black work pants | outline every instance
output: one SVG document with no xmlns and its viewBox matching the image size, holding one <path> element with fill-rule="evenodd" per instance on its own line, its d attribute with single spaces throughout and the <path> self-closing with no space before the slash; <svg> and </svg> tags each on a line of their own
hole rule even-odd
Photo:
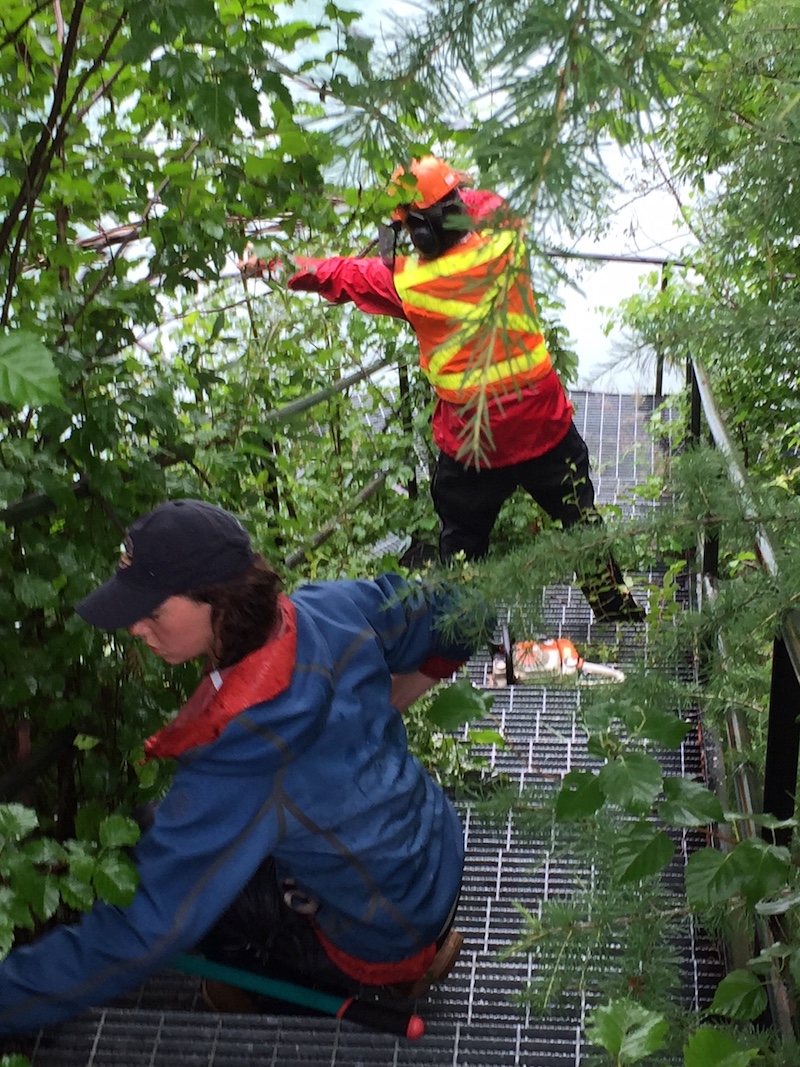
<svg viewBox="0 0 800 1067">
<path fill-rule="evenodd" d="M 214 961 L 272 978 L 332 993 L 354 993 L 359 984 L 339 969 L 329 958 L 314 931 L 311 918 L 315 907 L 296 891 L 292 882 L 278 883 L 274 858 L 268 856 L 247 884 L 196 947 L 204 955 Z M 158 803 L 153 801 L 134 809 L 132 815 L 143 834 L 153 825 Z M 257 997 L 262 1010 L 288 1010 L 285 1001 L 269 1002 L 269 998 Z M 293 1008 L 292 1013 L 304 1014 L 301 1009 Z"/>
<path fill-rule="evenodd" d="M 560 521 L 565 529 L 578 523 L 601 523 L 601 518 L 594 505 L 594 488 L 590 478 L 588 448 L 573 422 L 569 431 L 556 446 L 541 456 L 514 465 L 484 469 L 467 466 L 440 452 L 431 488 L 434 505 L 440 520 L 439 552 L 444 563 L 462 549 L 468 559 L 480 558 L 488 552 L 491 532 L 503 503 L 519 488 L 523 488 L 552 519 Z"/>
<path fill-rule="evenodd" d="M 209 959 L 273 978 L 332 993 L 354 993 L 358 988 L 358 983 L 337 968 L 327 955 L 314 931 L 310 916 L 291 907 L 290 902 L 296 895 L 289 883 L 280 884 L 277 879 L 274 860 L 269 856 L 250 881 L 197 947 Z"/>
</svg>

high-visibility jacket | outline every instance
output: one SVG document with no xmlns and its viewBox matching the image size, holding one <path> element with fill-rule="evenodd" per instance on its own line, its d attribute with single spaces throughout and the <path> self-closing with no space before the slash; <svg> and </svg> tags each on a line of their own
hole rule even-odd
<svg viewBox="0 0 800 1067">
<path fill-rule="evenodd" d="M 456 403 L 467 402 L 482 390 L 493 396 L 503 396 L 538 382 L 552 371 L 552 364 L 535 308 L 535 298 L 524 263 L 524 250 L 518 233 L 512 229 L 475 233 L 435 259 L 402 258 L 398 263 L 393 280 L 407 318 L 412 325 L 419 341 L 421 367 L 441 399 Z"/>
<path fill-rule="evenodd" d="M 487 433 L 482 433 L 480 456 L 470 450 L 475 405 L 447 401 L 439 394 L 432 418 L 432 430 L 435 443 L 445 454 L 465 464 L 496 468 L 518 464 L 544 455 L 562 441 L 572 425 L 572 406 L 556 373 L 543 367 L 540 378 L 529 384 L 518 384 L 504 395 L 489 395 L 486 403 Z M 318 258 L 294 257 L 299 271 L 287 281 L 288 289 L 317 293 L 334 304 L 353 302 L 361 310 L 372 315 L 385 315 L 408 320 L 413 309 L 404 304 L 396 288 L 397 276 L 405 271 L 407 261 L 398 259 L 395 273 L 378 257 L 336 257 Z M 503 206 L 503 200 L 490 191 L 463 189 L 461 193 L 469 213 L 478 225 L 495 215 Z M 453 277 L 452 282 L 457 299 L 470 300 L 470 294 L 462 293 Z M 415 332 L 423 317 L 420 311 L 414 318 Z M 533 300 L 525 300 L 520 306 L 531 309 Z M 503 322 L 500 312 L 494 321 Z M 517 242 L 520 236 L 512 231 Z"/>
</svg>

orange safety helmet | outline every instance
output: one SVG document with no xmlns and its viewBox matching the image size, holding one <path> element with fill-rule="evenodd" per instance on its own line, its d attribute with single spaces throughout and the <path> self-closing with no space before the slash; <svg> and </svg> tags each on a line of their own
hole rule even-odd
<svg viewBox="0 0 800 1067">
<path fill-rule="evenodd" d="M 406 189 L 415 208 L 423 210 L 428 208 L 468 181 L 468 177 L 461 172 L 453 170 L 447 163 L 431 154 L 411 162 L 410 170 L 416 182 L 402 181 L 407 172 L 403 166 L 398 166 L 392 175 L 389 192 L 394 193 Z M 406 206 L 400 206 L 392 212 L 392 219 L 403 221 L 406 215 Z"/>
</svg>

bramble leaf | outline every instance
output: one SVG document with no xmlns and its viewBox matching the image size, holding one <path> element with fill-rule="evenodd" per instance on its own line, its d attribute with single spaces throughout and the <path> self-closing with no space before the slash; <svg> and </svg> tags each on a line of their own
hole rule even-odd
<svg viewBox="0 0 800 1067">
<path fill-rule="evenodd" d="M 743 968 L 731 972 L 719 983 L 712 1002 L 708 1010 L 710 1014 L 716 1014 L 739 1020 L 752 1020 L 760 1016 L 767 1006 L 767 994 L 762 984 L 756 976 Z"/>
<path fill-rule="evenodd" d="M 592 1012 L 586 1032 L 590 1041 L 603 1047 L 620 1067 L 635 1063 L 663 1047 L 669 1026 L 667 1020 L 659 1013 L 651 1011 L 632 1001 L 626 1000 L 612 1000 Z"/>
<path fill-rule="evenodd" d="M 460 678 L 436 695 L 428 710 L 428 717 L 435 725 L 446 731 L 453 731 L 469 722 L 480 721 L 486 718 L 494 701 L 494 697 L 477 689 L 465 678 Z"/>
</svg>

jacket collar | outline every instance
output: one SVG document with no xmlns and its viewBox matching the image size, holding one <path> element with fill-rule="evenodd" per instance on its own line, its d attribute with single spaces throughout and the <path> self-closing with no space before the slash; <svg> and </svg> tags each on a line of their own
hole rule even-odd
<svg viewBox="0 0 800 1067">
<path fill-rule="evenodd" d="M 231 667 L 221 671 L 214 670 L 207 674 L 193 694 L 178 712 L 175 718 L 145 741 L 145 759 L 176 757 L 194 748 L 214 741 L 238 714 L 249 707 L 273 699 L 289 687 L 296 662 L 297 640 L 296 614 L 295 605 L 282 593 L 278 599 L 279 619 L 276 633 L 262 646 Z"/>
</svg>

